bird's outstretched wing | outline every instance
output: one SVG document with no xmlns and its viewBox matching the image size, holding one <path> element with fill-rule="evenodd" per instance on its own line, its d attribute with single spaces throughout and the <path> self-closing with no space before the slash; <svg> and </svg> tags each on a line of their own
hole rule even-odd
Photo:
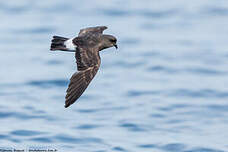
<svg viewBox="0 0 228 152">
<path fill-rule="evenodd" d="M 92 27 L 81 29 L 78 35 L 78 36 L 82 36 L 87 34 L 90 33 L 98 33 L 102 34 L 105 29 L 107 29 L 107 27 L 105 26 L 95 26 L 97 27 Z"/>
<path fill-rule="evenodd" d="M 75 53 L 78 71 L 71 76 L 70 83 L 66 92 L 67 92 L 65 99 L 65 105 L 66 109 L 68 107 L 76 101 L 82 94 L 85 91 L 89 84 L 96 74 L 99 68 L 100 64 L 100 57 L 98 51 L 94 50 L 92 50 L 96 48 L 89 48 L 77 47 L 76 54 Z"/>
</svg>

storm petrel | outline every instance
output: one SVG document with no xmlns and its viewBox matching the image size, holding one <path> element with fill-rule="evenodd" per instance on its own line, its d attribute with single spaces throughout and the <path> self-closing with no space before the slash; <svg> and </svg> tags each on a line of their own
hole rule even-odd
<svg viewBox="0 0 228 152">
<path fill-rule="evenodd" d="M 72 75 L 68 88 L 66 91 L 65 102 L 65 108 L 69 107 L 72 104 L 80 97 L 96 74 L 99 68 L 100 64 L 100 60 L 99 51 L 114 46 L 117 50 L 117 40 L 114 36 L 110 35 L 103 34 L 103 31 L 108 28 L 105 26 L 98 26 L 96 27 L 92 27 L 81 29 L 78 35 L 78 37 L 72 38 L 67 38 L 59 36 L 53 36 L 53 37 L 50 50 L 54 51 L 58 50 L 63 51 L 75 52 L 75 56 L 77 65 L 77 69 L 78 71 Z"/>
</svg>

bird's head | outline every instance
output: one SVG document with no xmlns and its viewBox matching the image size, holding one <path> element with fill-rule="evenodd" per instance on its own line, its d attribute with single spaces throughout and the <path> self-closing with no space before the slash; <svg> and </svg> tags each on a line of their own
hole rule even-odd
<svg viewBox="0 0 228 152">
<path fill-rule="evenodd" d="M 101 49 L 99 50 L 107 49 L 105 48 L 113 47 L 113 46 L 117 49 L 118 48 L 117 43 L 116 45 L 117 40 L 114 36 L 110 35 L 102 35 L 102 36 L 101 40 L 102 38 Z"/>
</svg>

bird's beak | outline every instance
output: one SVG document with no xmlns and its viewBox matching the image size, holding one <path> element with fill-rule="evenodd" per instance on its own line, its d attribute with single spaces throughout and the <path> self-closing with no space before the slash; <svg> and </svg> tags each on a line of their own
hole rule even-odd
<svg viewBox="0 0 228 152">
<path fill-rule="evenodd" d="M 114 46 L 117 50 L 118 48 L 117 44 L 114 44 Z"/>
</svg>

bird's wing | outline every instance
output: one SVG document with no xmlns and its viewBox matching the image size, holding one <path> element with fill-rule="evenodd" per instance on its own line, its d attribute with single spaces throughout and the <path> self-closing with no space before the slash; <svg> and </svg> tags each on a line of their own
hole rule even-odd
<svg viewBox="0 0 228 152">
<path fill-rule="evenodd" d="M 95 26 L 97 27 L 92 27 L 81 29 L 78 35 L 79 36 L 83 36 L 89 33 L 98 33 L 102 34 L 105 29 L 107 29 L 107 27 L 105 26 Z"/>
<path fill-rule="evenodd" d="M 88 49 L 90 48 L 85 48 L 77 47 L 76 53 L 76 57 L 78 72 L 74 73 L 72 76 L 70 80 L 70 83 L 66 92 L 67 92 L 65 99 L 65 106 L 66 108 L 75 102 L 82 94 L 85 91 L 89 84 L 96 74 L 99 68 L 100 64 L 100 59 L 98 51 L 92 49 L 94 49 L 95 48 Z"/>
</svg>

